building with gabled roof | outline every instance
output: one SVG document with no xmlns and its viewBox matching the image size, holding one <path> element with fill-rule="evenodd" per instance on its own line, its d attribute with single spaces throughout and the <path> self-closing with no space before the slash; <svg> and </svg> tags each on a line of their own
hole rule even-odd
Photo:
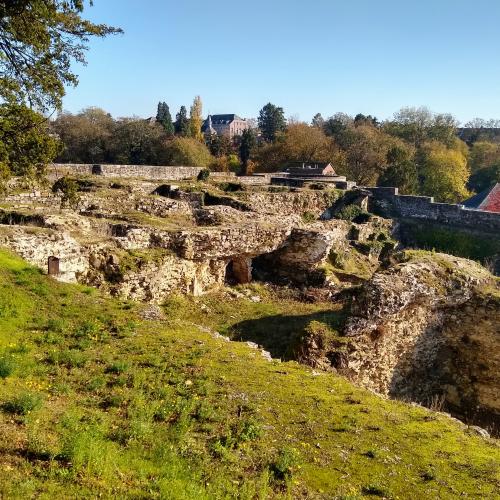
<svg viewBox="0 0 500 500">
<path fill-rule="evenodd" d="M 219 114 L 217 115 L 209 115 L 205 121 L 202 128 L 203 133 L 208 133 L 210 128 L 214 130 L 217 135 L 225 135 L 232 139 L 236 136 L 242 135 L 244 130 L 250 128 L 249 122 L 235 114 Z"/>
<path fill-rule="evenodd" d="M 500 213 L 500 183 L 496 183 L 496 184 L 489 188 L 481 192 L 470 198 L 462 203 L 466 208 L 485 211 Z"/>
</svg>

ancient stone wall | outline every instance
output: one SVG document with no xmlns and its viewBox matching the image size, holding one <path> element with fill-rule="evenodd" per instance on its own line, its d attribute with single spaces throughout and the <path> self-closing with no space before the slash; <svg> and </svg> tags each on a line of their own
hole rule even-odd
<svg viewBox="0 0 500 500">
<path fill-rule="evenodd" d="M 199 167 L 177 166 L 162 166 L 140 165 L 99 165 L 77 164 L 54 164 L 49 167 L 49 172 L 57 177 L 68 175 L 99 175 L 104 177 L 121 178 L 134 178 L 166 180 L 182 180 L 196 177 L 202 169 Z"/>
<path fill-rule="evenodd" d="M 495 234 L 500 234 L 500 214 L 489 212 L 467 209 L 457 204 L 435 203 L 432 197 L 405 195 L 400 195 L 397 188 L 383 187 L 376 188 L 365 188 L 372 193 L 369 210 L 385 217 L 396 218 L 410 218 L 426 220 L 464 227 Z"/>
</svg>

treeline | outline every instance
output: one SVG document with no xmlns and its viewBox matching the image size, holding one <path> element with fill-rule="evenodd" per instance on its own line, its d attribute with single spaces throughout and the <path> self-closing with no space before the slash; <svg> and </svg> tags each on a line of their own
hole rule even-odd
<svg viewBox="0 0 500 500">
<path fill-rule="evenodd" d="M 354 117 L 341 113 L 325 118 L 317 113 L 309 124 L 287 119 L 282 108 L 269 103 L 262 108 L 258 117 L 258 128 L 245 131 L 243 135 L 232 140 L 227 137 L 202 133 L 202 101 L 196 96 L 188 116 L 186 107 L 181 107 L 174 120 L 167 104 L 163 101 L 158 104 L 156 117 L 152 119 L 126 118 L 115 119 L 99 108 L 88 108 L 77 114 L 62 113 L 50 125 L 65 146 L 56 160 L 61 162 L 92 163 L 194 165 L 221 171 L 234 171 L 241 174 L 282 170 L 294 162 L 331 162 L 337 172 L 360 184 L 398 187 L 402 193 L 434 196 L 438 201 L 455 202 L 463 200 L 473 192 L 477 192 L 500 180 L 500 141 L 491 132 L 492 127 L 482 127 L 489 122 L 474 121 L 466 130 L 474 130 L 474 135 L 466 143 L 458 137 L 458 123 L 450 114 L 435 114 L 425 108 L 405 108 L 396 113 L 391 119 L 381 122 L 374 116 L 359 114 Z"/>
</svg>

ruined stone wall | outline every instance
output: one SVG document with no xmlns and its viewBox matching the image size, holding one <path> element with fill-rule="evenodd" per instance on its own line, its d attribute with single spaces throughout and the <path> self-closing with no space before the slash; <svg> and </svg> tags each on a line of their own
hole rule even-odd
<svg viewBox="0 0 500 500">
<path fill-rule="evenodd" d="M 243 192 L 238 194 L 238 199 L 242 201 L 252 210 L 256 212 L 280 215 L 302 215 L 308 212 L 318 216 L 328 208 L 342 195 L 342 191 L 328 190 L 309 190 L 311 191 L 288 192 L 253 192 L 247 193 Z"/>
<path fill-rule="evenodd" d="M 475 210 L 466 209 L 461 205 L 455 204 L 435 203 L 432 197 L 405 195 L 398 195 L 398 188 L 381 187 L 377 188 L 365 188 L 372 193 L 369 210 L 385 217 L 396 218 L 411 218 L 431 221 L 469 228 L 494 234 L 500 234 L 500 214 Z"/>
<path fill-rule="evenodd" d="M 121 178 L 134 178 L 166 180 L 179 180 L 195 178 L 203 168 L 198 167 L 178 166 L 162 166 L 140 165 L 99 165 L 77 164 L 54 164 L 49 167 L 49 172 L 55 176 L 74 175 L 99 175 L 104 177 Z"/>
</svg>

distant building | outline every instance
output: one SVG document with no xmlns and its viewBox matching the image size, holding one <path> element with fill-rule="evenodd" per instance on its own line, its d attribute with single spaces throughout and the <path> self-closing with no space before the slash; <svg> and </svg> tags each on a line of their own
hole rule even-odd
<svg viewBox="0 0 500 500">
<path fill-rule="evenodd" d="M 210 134 L 214 133 L 218 135 L 225 135 L 232 139 L 236 136 L 242 135 L 243 131 L 250 128 L 250 123 L 245 119 L 241 118 L 235 114 L 222 114 L 218 115 L 209 115 L 202 128 L 202 132 L 205 134 Z"/>
<path fill-rule="evenodd" d="M 496 183 L 495 185 L 474 196 L 467 200 L 462 203 L 466 208 L 500 213 L 500 183 Z"/>
<path fill-rule="evenodd" d="M 289 176 L 297 177 L 330 176 L 335 176 L 337 175 L 331 163 L 321 162 L 297 162 L 292 164 L 289 168 L 285 169 L 285 172 L 289 174 Z"/>
</svg>

